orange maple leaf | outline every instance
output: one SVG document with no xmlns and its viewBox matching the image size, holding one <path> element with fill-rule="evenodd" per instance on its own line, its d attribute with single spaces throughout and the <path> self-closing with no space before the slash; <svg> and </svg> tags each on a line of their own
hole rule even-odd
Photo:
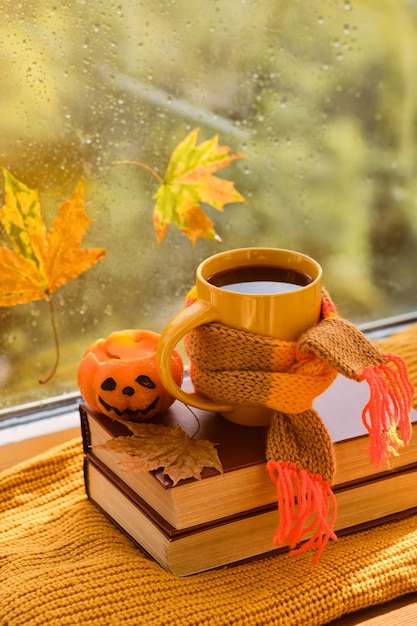
<svg viewBox="0 0 417 626">
<path fill-rule="evenodd" d="M 172 481 L 175 486 L 182 479 L 193 478 L 200 479 L 204 467 L 212 467 L 222 473 L 223 469 L 214 444 L 209 441 L 191 438 L 178 426 L 172 428 L 157 424 L 145 423 L 140 424 L 124 421 L 123 422 L 134 434 L 130 436 L 122 436 L 112 439 L 96 447 L 114 451 L 121 455 L 128 455 L 128 458 L 121 458 L 120 464 L 124 471 L 131 472 L 156 470 L 162 468 Z"/>
<path fill-rule="evenodd" d="M 48 233 L 41 212 L 41 207 L 37 191 L 30 189 L 11 175 L 7 170 L 2 168 L 5 181 L 5 204 L 0 210 L 0 220 L 8 236 L 11 248 L 0 247 L 0 306 L 5 307 L 46 298 L 49 304 L 57 351 L 57 362 L 59 355 L 51 294 L 71 279 L 75 278 L 88 269 L 107 254 L 104 249 L 81 249 L 80 243 L 91 221 L 84 212 L 84 196 L 82 179 L 80 180 L 72 196 L 60 205 L 58 214 Z"/>
<path fill-rule="evenodd" d="M 160 184 L 154 196 L 156 203 L 153 213 L 153 223 L 158 243 L 162 242 L 171 222 L 175 224 L 190 240 L 194 244 L 198 238 L 203 238 L 221 241 L 214 229 L 214 225 L 199 204 L 204 202 L 222 212 L 226 203 L 247 201 L 236 189 L 231 181 L 219 178 L 214 175 L 217 171 L 227 166 L 236 159 L 245 157 L 239 153 L 230 153 L 229 146 L 219 146 L 217 135 L 198 145 L 196 144 L 199 128 L 192 131 L 174 150 L 170 158 L 164 178 L 162 178 L 149 166 L 136 162 L 135 164 L 145 168 L 153 174 Z M 128 163 L 126 160 L 117 163 Z"/>
</svg>

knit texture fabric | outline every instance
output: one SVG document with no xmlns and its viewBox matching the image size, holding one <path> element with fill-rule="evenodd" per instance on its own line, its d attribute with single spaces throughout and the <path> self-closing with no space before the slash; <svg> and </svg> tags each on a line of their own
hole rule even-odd
<svg viewBox="0 0 417 626">
<path fill-rule="evenodd" d="M 233 567 L 216 570 L 185 578 L 175 578 L 148 558 L 86 498 L 83 479 L 83 456 L 80 438 L 0 473 L 0 626 L 71 626 L 75 625 L 92 626 L 320 626 L 347 613 L 385 602 L 417 590 L 417 515 L 344 537 L 328 544 L 317 565 L 313 566 L 308 552 L 294 557 L 282 554 Z M 417 324 L 381 344 L 382 349 L 402 355 L 406 359 L 411 380 L 417 385 Z M 417 408 L 417 396 L 412 404 Z"/>
<path fill-rule="evenodd" d="M 274 539 L 277 545 L 289 544 L 293 554 L 311 549 L 315 549 L 314 562 L 318 560 L 329 539 L 335 540 L 336 501 L 331 486 L 335 470 L 333 445 L 321 418 L 312 406 L 313 400 L 333 382 L 338 373 L 357 381 L 367 380 L 370 388 L 370 398 L 363 412 L 363 421 L 369 433 L 369 460 L 378 467 L 382 464 L 389 465 L 389 458 L 408 442 L 411 434 L 410 411 L 414 389 L 409 379 L 405 362 L 400 356 L 386 353 L 362 334 L 352 323 L 340 318 L 327 292 L 323 291 L 321 320 L 295 341 L 289 342 L 230 328 L 218 323 L 210 323 L 194 329 L 185 337 L 185 348 L 191 362 L 190 373 L 195 389 L 222 404 L 264 406 L 274 410 L 266 444 L 267 468 L 277 490 L 279 524 Z M 190 295 L 186 301 L 188 306 L 193 299 Z"/>
</svg>

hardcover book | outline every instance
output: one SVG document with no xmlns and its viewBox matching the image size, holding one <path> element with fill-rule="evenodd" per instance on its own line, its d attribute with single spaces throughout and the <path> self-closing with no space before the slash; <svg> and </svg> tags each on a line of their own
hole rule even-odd
<svg viewBox="0 0 417 626">
<path fill-rule="evenodd" d="M 276 504 L 269 504 L 184 529 L 176 529 L 94 455 L 86 454 L 84 467 L 86 490 L 89 497 L 105 513 L 107 517 L 165 569 L 178 576 L 184 576 L 285 550 L 276 548 L 273 541 L 278 515 Z M 388 521 L 392 518 L 411 514 L 417 512 L 417 462 L 397 473 L 375 475 L 362 483 L 351 483 L 335 488 L 338 511 L 335 529 L 338 536 Z M 199 507 L 198 500 L 193 506 Z"/>
<path fill-rule="evenodd" d="M 95 457 L 175 529 L 184 529 L 271 505 L 276 508 L 276 490 L 267 473 L 265 465 L 265 442 L 267 429 L 241 426 L 232 423 L 217 414 L 193 409 L 200 424 L 198 437 L 216 443 L 219 456 L 224 470 L 223 475 L 211 468 L 204 468 L 201 480 L 191 479 L 184 480 L 174 486 L 168 477 L 162 471 L 129 473 L 121 469 L 122 455 L 99 447 L 111 438 L 132 434 L 124 425 L 92 410 L 87 405 L 81 405 L 80 409 L 84 448 L 87 455 Z M 393 457 L 389 467 L 376 468 L 369 462 L 367 433 L 360 416 L 369 394 L 368 384 L 355 382 L 339 375 L 335 382 L 323 395 L 316 399 L 315 406 L 323 420 L 334 442 L 337 468 L 334 483 L 334 491 L 350 489 L 366 481 L 391 478 L 401 470 L 412 468 L 417 461 L 417 411 L 411 410 L 413 436 L 408 446 L 402 449 L 397 457 Z M 178 423 L 190 436 L 196 429 L 196 418 L 181 402 L 175 402 L 170 409 L 152 421 L 173 427 Z"/>
</svg>

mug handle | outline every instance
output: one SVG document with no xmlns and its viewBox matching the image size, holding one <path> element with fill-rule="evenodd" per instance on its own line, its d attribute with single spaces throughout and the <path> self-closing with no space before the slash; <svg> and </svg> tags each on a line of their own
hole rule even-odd
<svg viewBox="0 0 417 626">
<path fill-rule="evenodd" d="M 172 375 L 170 364 L 171 360 L 171 356 L 178 342 L 190 331 L 194 328 L 210 322 L 219 321 L 219 317 L 216 311 L 209 303 L 202 300 L 197 300 L 192 304 L 185 308 L 175 317 L 171 320 L 163 331 L 158 342 L 157 353 L 157 370 L 162 384 L 169 393 L 176 398 L 186 404 L 204 410 L 223 413 L 232 411 L 233 407 L 225 405 L 218 405 L 205 396 L 197 392 L 186 392 L 179 387 L 175 382 Z"/>
</svg>

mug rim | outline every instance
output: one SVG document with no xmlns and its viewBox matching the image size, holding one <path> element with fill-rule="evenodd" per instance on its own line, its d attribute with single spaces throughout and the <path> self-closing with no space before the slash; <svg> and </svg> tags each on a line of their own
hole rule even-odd
<svg viewBox="0 0 417 626">
<path fill-rule="evenodd" d="M 211 263 L 215 263 L 220 259 L 230 258 L 230 263 L 223 269 L 227 271 L 236 267 L 271 264 L 271 260 L 263 259 L 260 255 L 258 258 L 249 256 L 251 252 L 266 253 L 270 254 L 277 252 L 282 253 L 282 255 L 292 255 L 296 256 L 316 269 L 316 276 L 306 285 L 299 286 L 298 292 L 302 291 L 308 288 L 311 289 L 316 283 L 322 279 L 323 271 L 319 262 L 312 257 L 306 254 L 295 250 L 283 248 L 263 247 L 254 247 L 235 248 L 220 252 L 205 259 L 199 264 L 196 271 L 197 289 L 199 281 L 207 288 L 216 292 L 220 292 L 241 297 L 242 294 L 219 287 L 209 282 L 209 278 L 218 272 L 213 272 L 209 275 L 205 275 L 204 271 Z M 232 261 L 232 258 L 236 252 L 236 255 L 247 253 L 246 264 L 242 256 L 236 266 Z M 273 294 L 275 298 L 285 296 L 292 291 L 285 291 Z M 265 294 L 250 294 L 250 298 L 263 298 Z M 290 266 L 294 269 L 299 269 L 295 266 Z"/>
</svg>

